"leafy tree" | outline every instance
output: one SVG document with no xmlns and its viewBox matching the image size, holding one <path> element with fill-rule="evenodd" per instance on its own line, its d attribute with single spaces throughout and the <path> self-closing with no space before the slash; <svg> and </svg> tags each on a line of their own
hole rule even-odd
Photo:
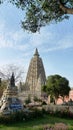
<svg viewBox="0 0 73 130">
<path fill-rule="evenodd" d="M 25 15 L 24 16 L 24 20 L 22 22 L 22 27 L 25 31 L 25 29 L 30 31 L 34 33 L 37 31 L 39 31 L 41 27 L 49 24 L 50 23 L 59 22 L 65 19 L 68 19 L 68 15 L 66 14 L 73 14 L 73 0 L 0 0 L 0 3 L 7 1 L 8 2 L 12 3 L 12 4 L 17 6 L 19 8 L 23 10 Z"/>
<path fill-rule="evenodd" d="M 48 76 L 46 83 L 46 86 L 43 86 L 42 90 L 43 88 L 43 92 L 44 91 L 48 93 L 50 96 L 51 94 L 51 98 L 52 96 L 56 102 L 56 99 L 60 96 L 64 97 L 63 98 L 63 100 L 65 96 L 68 96 L 70 89 L 69 85 L 69 81 L 65 78 L 59 75 L 50 75 L 52 76 Z"/>
</svg>

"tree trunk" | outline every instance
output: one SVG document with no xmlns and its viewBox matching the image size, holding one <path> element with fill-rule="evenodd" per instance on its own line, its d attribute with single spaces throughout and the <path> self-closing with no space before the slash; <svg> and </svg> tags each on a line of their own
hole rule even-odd
<svg viewBox="0 0 73 130">
<path fill-rule="evenodd" d="M 54 105 L 58 104 L 57 103 L 57 99 L 58 98 L 54 97 Z"/>
<path fill-rule="evenodd" d="M 63 104 L 64 102 L 64 95 L 63 97 Z"/>
<path fill-rule="evenodd" d="M 60 5 L 60 9 L 63 11 L 65 12 L 63 13 L 72 14 L 73 14 L 73 8 L 69 8 L 65 6 L 64 5 L 61 1 L 62 0 L 59 0 Z"/>
</svg>

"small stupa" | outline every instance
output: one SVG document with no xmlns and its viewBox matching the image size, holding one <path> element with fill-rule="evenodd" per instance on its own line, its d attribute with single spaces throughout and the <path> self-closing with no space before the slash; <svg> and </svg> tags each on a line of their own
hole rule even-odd
<svg viewBox="0 0 73 130">
<path fill-rule="evenodd" d="M 23 106 L 21 102 L 18 98 L 18 91 L 16 86 L 15 85 L 15 80 L 14 73 L 12 73 L 12 76 L 11 76 L 9 84 L 3 93 L 0 104 L 0 108 L 1 106 L 0 111 L 1 113 L 5 113 L 5 114 L 18 111 L 23 109 Z"/>
</svg>

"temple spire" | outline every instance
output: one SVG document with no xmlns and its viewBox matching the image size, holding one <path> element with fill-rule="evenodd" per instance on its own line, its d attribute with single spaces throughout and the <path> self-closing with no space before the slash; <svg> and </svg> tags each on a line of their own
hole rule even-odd
<svg viewBox="0 0 73 130">
<path fill-rule="evenodd" d="M 39 56 L 38 49 L 36 48 L 34 55 L 35 56 Z"/>
<path fill-rule="evenodd" d="M 42 96 L 41 95 L 41 88 L 44 84 L 45 86 L 46 78 L 45 72 L 42 60 L 40 56 L 39 55 L 37 47 L 34 54 L 34 55 L 31 60 L 29 66 L 27 75 L 25 83 L 26 85 L 27 90 L 30 92 L 31 96 L 35 97 L 34 96 L 34 95 L 38 97 Z"/>
<path fill-rule="evenodd" d="M 15 87 L 15 79 L 14 72 L 12 72 L 12 75 L 10 81 L 10 85 L 11 87 Z"/>
</svg>

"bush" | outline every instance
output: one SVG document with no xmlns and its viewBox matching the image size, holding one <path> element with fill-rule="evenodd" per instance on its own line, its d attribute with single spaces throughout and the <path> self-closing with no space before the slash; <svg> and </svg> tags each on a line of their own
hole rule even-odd
<svg viewBox="0 0 73 130">
<path fill-rule="evenodd" d="M 43 115 L 42 110 L 38 110 L 36 107 L 33 111 L 29 111 L 25 112 L 24 111 L 18 112 L 16 112 L 12 114 L 8 115 L 1 115 L 0 118 L 0 123 L 5 124 L 12 124 L 13 122 L 13 124 L 17 122 L 24 121 L 25 120 L 26 121 L 36 118 L 42 117 Z"/>
<path fill-rule="evenodd" d="M 34 100 L 35 102 L 39 100 L 36 96 L 34 96 Z"/>
<path fill-rule="evenodd" d="M 44 101 L 43 100 L 42 105 L 46 105 L 48 104 Z"/>
<path fill-rule="evenodd" d="M 24 112 L 20 111 L 22 112 L 16 112 L 12 114 L 8 115 L 1 115 L 0 118 L 0 123 L 7 124 L 16 123 L 14 122 L 22 121 L 24 117 L 25 117 Z"/>
<path fill-rule="evenodd" d="M 34 101 L 37 102 L 41 102 L 43 101 L 35 96 L 34 97 Z"/>
<path fill-rule="evenodd" d="M 25 101 L 25 104 L 27 104 L 31 103 L 31 99 L 29 95 L 28 97 Z"/>
<path fill-rule="evenodd" d="M 36 108 L 35 108 L 33 112 L 33 117 L 34 117 L 38 118 L 43 116 L 43 111 Z"/>
</svg>

